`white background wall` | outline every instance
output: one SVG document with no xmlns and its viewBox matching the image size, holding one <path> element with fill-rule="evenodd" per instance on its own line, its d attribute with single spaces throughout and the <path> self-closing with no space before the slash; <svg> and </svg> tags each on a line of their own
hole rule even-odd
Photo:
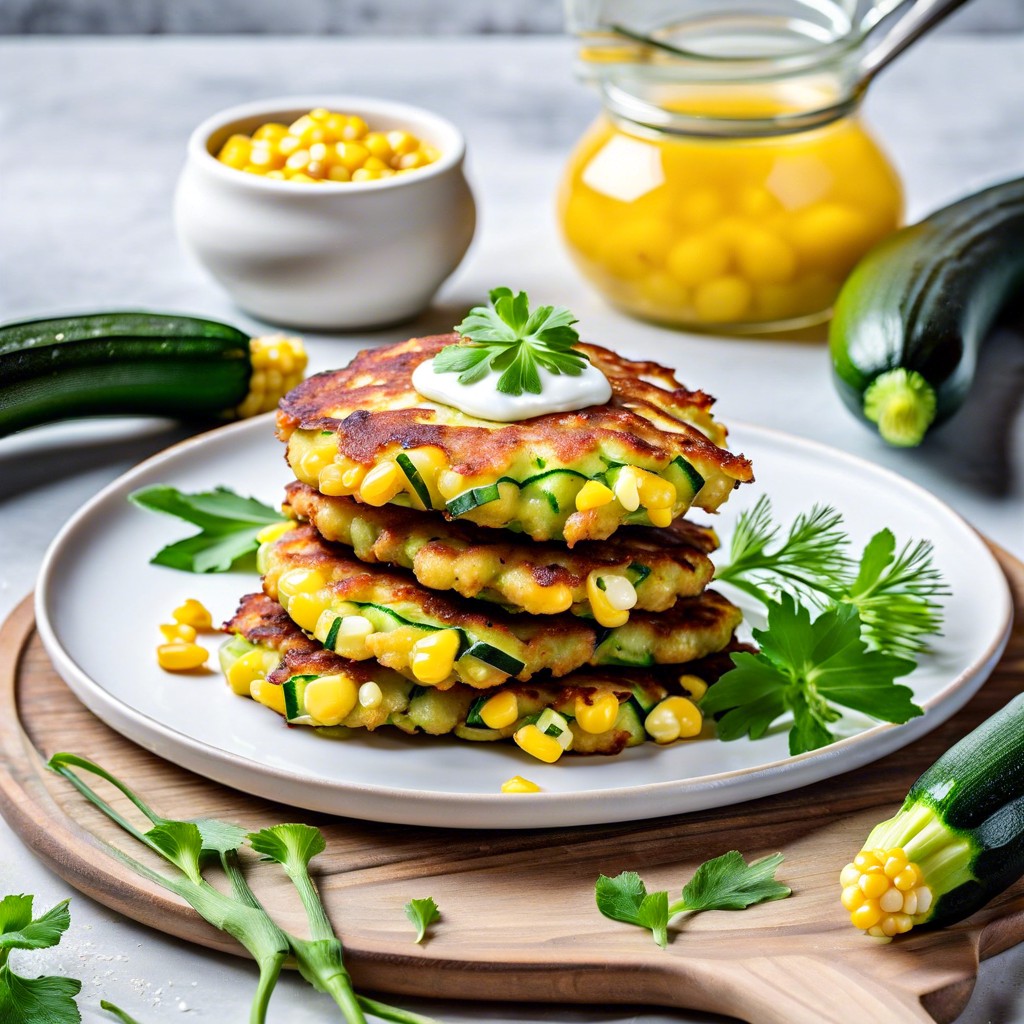
<svg viewBox="0 0 1024 1024">
<path fill-rule="evenodd" d="M 98 34 L 199 33 L 370 34 L 459 34 L 513 32 L 549 33 L 562 30 L 562 5 L 560 0 L 0 0 L 0 34 L 45 33 Z M 999 32 L 1024 29 L 1024 0 L 973 0 L 949 22 L 948 30 Z"/>
</svg>

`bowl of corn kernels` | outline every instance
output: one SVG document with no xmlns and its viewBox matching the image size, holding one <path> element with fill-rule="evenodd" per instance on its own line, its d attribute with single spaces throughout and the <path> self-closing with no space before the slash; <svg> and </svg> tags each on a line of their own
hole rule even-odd
<svg viewBox="0 0 1024 1024">
<path fill-rule="evenodd" d="M 465 141 L 456 127 L 444 118 L 412 105 L 352 96 L 267 100 L 231 108 L 209 118 L 193 132 L 175 196 L 175 219 L 181 243 L 245 311 L 272 323 L 314 330 L 350 330 L 401 322 L 421 312 L 464 256 L 475 230 L 475 204 L 463 171 Z"/>
</svg>

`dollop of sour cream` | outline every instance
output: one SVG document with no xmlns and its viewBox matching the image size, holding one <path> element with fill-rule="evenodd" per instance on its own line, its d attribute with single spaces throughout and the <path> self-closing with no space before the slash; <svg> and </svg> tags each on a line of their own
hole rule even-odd
<svg viewBox="0 0 1024 1024">
<path fill-rule="evenodd" d="M 517 396 L 498 391 L 497 382 L 502 373 L 493 370 L 479 380 L 469 384 L 458 383 L 458 372 L 435 373 L 432 359 L 428 359 L 415 368 L 412 375 L 412 384 L 417 392 L 430 400 L 453 407 L 471 416 L 497 422 L 514 422 L 552 413 L 573 411 L 590 406 L 606 404 L 612 396 L 611 385 L 603 373 L 588 362 L 579 375 L 556 374 L 541 366 L 537 368 L 541 383 L 541 394 L 525 392 Z"/>
</svg>

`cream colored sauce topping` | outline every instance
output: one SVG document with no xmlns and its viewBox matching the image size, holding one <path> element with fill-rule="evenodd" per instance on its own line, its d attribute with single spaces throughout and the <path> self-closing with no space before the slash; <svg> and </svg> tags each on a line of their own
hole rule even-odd
<svg viewBox="0 0 1024 1024">
<path fill-rule="evenodd" d="M 555 374 L 543 367 L 538 367 L 541 384 L 541 394 L 525 392 L 517 397 L 497 391 L 497 382 L 501 372 L 489 372 L 485 377 L 471 384 L 459 384 L 457 372 L 434 373 L 433 360 L 429 359 L 417 366 L 412 375 L 413 387 L 426 398 L 450 406 L 477 418 L 499 422 L 514 422 L 552 413 L 571 411 L 607 403 L 613 391 L 604 374 L 588 362 L 578 376 Z"/>
</svg>

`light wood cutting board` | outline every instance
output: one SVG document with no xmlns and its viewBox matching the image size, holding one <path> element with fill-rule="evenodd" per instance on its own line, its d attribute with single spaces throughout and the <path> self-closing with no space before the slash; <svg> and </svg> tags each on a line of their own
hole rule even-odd
<svg viewBox="0 0 1024 1024">
<path fill-rule="evenodd" d="M 838 901 L 838 875 L 875 822 L 891 814 L 916 776 L 944 750 L 1024 687 L 1024 564 L 996 551 L 1014 589 L 1017 623 L 1005 656 L 988 683 L 962 711 L 922 740 L 882 761 L 808 788 L 716 811 L 601 827 L 509 832 L 436 830 L 332 819 L 259 800 L 188 773 L 120 737 L 79 704 L 53 670 L 35 634 L 30 602 L 26 600 L 0 630 L 0 811 L 31 849 L 70 884 L 108 906 L 161 931 L 222 951 L 241 951 L 168 893 L 127 873 L 108 851 L 113 843 L 141 858 L 144 853 L 43 765 L 52 752 L 69 749 L 98 761 L 143 794 L 159 812 L 171 817 L 215 816 L 255 828 L 298 819 L 322 826 L 329 849 L 318 861 L 318 881 L 357 986 L 396 993 L 447 998 L 659 1005 L 719 1012 L 761 1024 L 905 1024 L 912 1021 L 951 1021 L 964 1008 L 974 984 L 978 961 L 1024 939 L 1024 885 L 1019 884 L 965 924 L 933 933 L 922 931 L 880 946 L 851 927 Z M 786 858 L 778 876 L 793 888 L 792 898 L 738 912 L 706 913 L 678 923 L 664 952 L 640 929 L 607 920 L 595 909 L 593 887 L 597 875 L 637 869 L 651 888 L 681 889 L 699 862 L 735 847 L 749 859 L 781 850 Z M 253 886 L 284 927 L 302 933 L 305 922 L 293 891 L 276 866 L 248 861 Z M 417 946 L 402 907 L 412 897 L 434 896 L 444 916 L 424 945 Z"/>
</svg>

